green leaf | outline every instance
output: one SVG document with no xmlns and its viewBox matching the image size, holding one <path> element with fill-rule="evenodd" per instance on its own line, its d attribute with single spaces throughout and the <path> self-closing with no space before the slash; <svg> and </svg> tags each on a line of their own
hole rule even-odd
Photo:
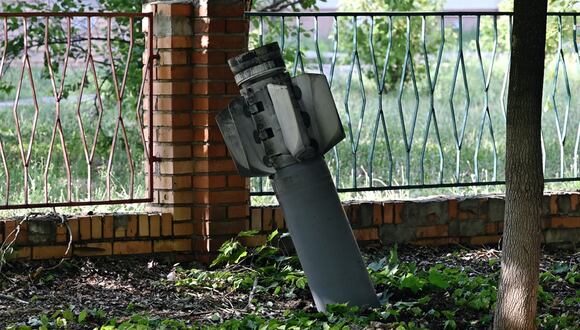
<svg viewBox="0 0 580 330">
<path fill-rule="evenodd" d="M 416 293 L 422 289 L 424 285 L 425 284 L 423 280 L 416 276 L 412 274 L 409 273 L 402 277 L 401 282 L 401 288 L 406 288 L 410 289 L 413 293 Z"/>
<path fill-rule="evenodd" d="M 431 301 L 431 297 L 427 295 L 423 297 L 422 297 L 416 301 L 418 302 L 418 303 L 422 305 L 429 303 Z"/>
<path fill-rule="evenodd" d="M 399 264 L 398 254 L 397 249 L 397 244 L 396 244 L 390 249 L 389 260 L 389 265 L 394 265 Z"/>
<path fill-rule="evenodd" d="M 85 308 L 85 310 L 81 311 L 78 317 L 78 323 L 83 323 L 87 317 L 88 316 L 88 312 Z"/>
<path fill-rule="evenodd" d="M 455 316 L 455 312 L 450 310 L 446 310 L 442 311 L 442 314 L 448 319 L 453 319 Z"/>
<path fill-rule="evenodd" d="M 331 304 L 327 305 L 327 312 L 333 314 L 342 314 L 346 312 L 349 308 L 346 303 L 341 303 L 343 304 Z"/>
<path fill-rule="evenodd" d="M 296 280 L 296 287 L 301 289 L 305 289 L 306 285 L 307 285 L 307 281 L 306 277 L 301 277 Z"/>
<path fill-rule="evenodd" d="M 273 231 L 268 235 L 267 241 L 270 242 L 278 235 L 278 231 L 277 229 Z"/>
<path fill-rule="evenodd" d="M 67 320 L 63 317 L 57 317 L 55 321 L 55 325 L 58 327 L 65 328 L 67 327 Z"/>
<path fill-rule="evenodd" d="M 58 310 L 56 311 L 51 315 L 51 319 L 55 319 L 61 315 L 62 314 L 62 310 Z"/>
<path fill-rule="evenodd" d="M 434 309 L 430 309 L 427 313 L 427 315 L 430 315 L 437 318 L 439 317 L 441 313 Z"/>
<path fill-rule="evenodd" d="M 557 263 L 553 270 L 554 275 L 555 274 L 562 274 L 568 272 L 568 271 L 570 268 L 568 264 L 564 263 Z"/>
<path fill-rule="evenodd" d="M 456 329 L 457 327 L 455 320 L 446 320 L 444 324 L 444 329 Z"/>
<path fill-rule="evenodd" d="M 49 325 L 50 321 L 48 317 L 46 317 L 48 316 L 44 314 L 42 315 L 41 315 L 40 319 L 42 326 L 46 326 L 47 327 Z"/>
<path fill-rule="evenodd" d="M 91 315 L 95 318 L 100 319 L 104 319 L 106 316 L 106 312 L 102 309 L 98 308 L 100 309 L 92 309 L 90 312 Z"/>
<path fill-rule="evenodd" d="M 249 230 L 248 231 L 244 231 L 240 232 L 237 236 L 240 237 L 251 237 L 257 235 L 259 232 L 259 230 Z"/>
<path fill-rule="evenodd" d="M 450 287 L 447 277 L 440 272 L 435 269 L 431 268 L 433 269 L 430 269 L 428 277 L 429 283 L 437 287 L 442 289 L 446 289 Z"/>
<path fill-rule="evenodd" d="M 244 251 L 241 252 L 234 261 L 235 264 L 239 263 L 241 259 L 242 259 L 248 255 L 248 252 L 244 250 Z"/>
</svg>

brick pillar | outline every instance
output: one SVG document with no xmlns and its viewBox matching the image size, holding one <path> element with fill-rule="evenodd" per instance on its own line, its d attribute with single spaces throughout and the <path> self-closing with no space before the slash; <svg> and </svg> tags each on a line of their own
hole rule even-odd
<svg viewBox="0 0 580 330">
<path fill-rule="evenodd" d="M 154 13 L 154 46 L 159 55 L 154 71 L 154 153 L 158 160 L 155 165 L 154 180 L 155 199 L 150 209 L 173 214 L 173 236 L 189 236 L 193 239 L 192 250 L 197 260 L 208 261 L 223 242 L 241 231 L 249 229 L 249 181 L 238 176 L 233 163 L 229 157 L 221 135 L 215 122 L 215 115 L 226 107 L 232 98 L 240 94 L 227 64 L 227 59 L 246 50 L 248 25 L 243 16 L 244 0 L 212 0 L 208 1 L 190 1 L 152 2 L 144 8 Z"/>
</svg>

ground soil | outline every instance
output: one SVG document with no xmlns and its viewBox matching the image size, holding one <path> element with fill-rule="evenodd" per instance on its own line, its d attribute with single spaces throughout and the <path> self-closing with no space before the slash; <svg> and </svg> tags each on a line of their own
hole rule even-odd
<svg viewBox="0 0 580 330">
<path fill-rule="evenodd" d="M 0 330 L 11 324 L 22 324 L 35 325 L 42 314 L 50 315 L 60 309 L 71 309 L 77 313 L 84 309 L 105 311 L 108 318 L 116 317 L 119 321 L 141 312 L 154 316 L 182 320 L 189 323 L 206 320 L 217 311 L 224 318 L 237 318 L 250 313 L 259 313 L 265 317 L 281 317 L 286 309 L 316 311 L 307 291 L 303 291 L 290 298 L 267 296 L 256 297 L 264 308 L 257 311 L 248 305 L 247 293 L 223 292 L 212 289 L 194 289 L 172 285 L 170 281 L 175 264 L 169 260 L 131 257 L 127 258 L 79 258 L 67 261 L 54 269 L 47 270 L 58 261 L 30 262 L 13 262 L 4 266 L 0 275 Z M 469 266 L 472 271 L 483 275 L 494 273 L 499 266 L 499 262 L 494 263 L 489 260 L 498 258 L 500 252 L 494 249 L 468 249 L 459 247 L 441 248 L 413 247 L 400 247 L 399 258 L 404 262 L 416 262 L 419 268 L 428 268 L 436 264 L 459 267 Z M 541 270 L 549 269 L 557 263 L 580 264 L 580 253 L 567 250 L 543 250 Z M 364 254 L 367 261 L 377 260 L 389 254 L 388 249 L 381 247 L 364 247 Z M 545 288 L 558 299 L 575 295 L 575 289 L 565 286 Z M 90 319 L 83 327 L 92 328 L 99 325 L 98 320 L 91 323 Z M 179 265 L 185 269 L 202 266 L 194 263 Z M 441 311 L 445 306 L 434 306 L 442 303 L 434 299 L 433 306 Z"/>
</svg>

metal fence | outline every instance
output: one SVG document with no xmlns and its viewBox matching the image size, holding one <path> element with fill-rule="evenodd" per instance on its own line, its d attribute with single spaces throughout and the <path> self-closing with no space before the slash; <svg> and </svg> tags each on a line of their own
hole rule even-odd
<svg viewBox="0 0 580 330">
<path fill-rule="evenodd" d="M 291 75 L 307 72 L 326 74 L 331 87 L 348 137 L 326 156 L 340 192 L 392 190 L 397 189 L 494 185 L 504 183 L 505 119 L 509 75 L 512 13 L 492 12 L 283 13 L 248 13 L 251 22 L 250 47 L 276 41 L 280 44 Z M 578 174 L 580 134 L 580 98 L 570 91 L 580 87 L 580 56 L 577 39 L 577 13 L 549 13 L 542 135 L 543 161 L 546 182 L 575 181 L 580 179 Z M 273 194 L 266 180 L 257 179 L 252 182 L 253 196 Z"/>
<path fill-rule="evenodd" d="M 143 29 L 152 30 L 152 15 L 139 13 L 0 13 L 0 154 L 2 162 L 0 172 L 0 209 L 148 202 L 152 200 L 152 190 L 147 191 L 147 183 L 152 188 L 152 127 L 145 127 L 143 103 L 152 104 L 152 38 L 146 45 Z"/>
</svg>

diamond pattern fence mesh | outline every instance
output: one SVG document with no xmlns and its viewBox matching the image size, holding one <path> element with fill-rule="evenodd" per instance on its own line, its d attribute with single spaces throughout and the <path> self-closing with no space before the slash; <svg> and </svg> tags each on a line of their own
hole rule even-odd
<svg viewBox="0 0 580 330">
<path fill-rule="evenodd" d="M 147 189 L 147 181 L 151 187 L 152 177 L 150 152 L 152 128 L 146 126 L 144 103 L 152 102 L 152 46 L 145 41 L 144 30 L 151 29 L 151 14 L 131 13 L 0 13 L 0 209 L 107 204 L 139 203 L 152 200 L 152 191 Z"/>
<path fill-rule="evenodd" d="M 342 13 L 247 13 L 251 21 L 250 48 L 271 42 L 279 42 L 290 73 L 294 75 L 306 72 L 325 74 L 331 86 L 347 136 L 326 158 L 340 192 L 378 191 L 385 190 L 497 185 L 504 184 L 505 127 L 510 58 L 512 13 L 492 12 Z M 580 54 L 578 50 L 577 15 L 572 13 L 549 13 L 542 135 L 543 160 L 546 182 L 576 181 L 580 179 L 578 175 L 580 134 L 580 98 L 572 92 L 580 82 Z M 267 180 L 252 179 L 253 196 L 273 194 Z"/>
</svg>

